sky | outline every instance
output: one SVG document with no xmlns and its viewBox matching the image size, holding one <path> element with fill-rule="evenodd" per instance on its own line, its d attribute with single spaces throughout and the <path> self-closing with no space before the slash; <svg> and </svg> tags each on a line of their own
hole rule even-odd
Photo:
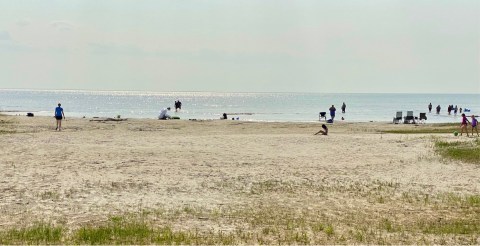
<svg viewBox="0 0 480 246">
<path fill-rule="evenodd" d="M 476 0 L 351 0 L 157 0 L 30 0 L 0 0 L 0 88 L 114 90 L 171 91 L 266 92 L 380 93 L 480 93 L 480 1 Z"/>
</svg>

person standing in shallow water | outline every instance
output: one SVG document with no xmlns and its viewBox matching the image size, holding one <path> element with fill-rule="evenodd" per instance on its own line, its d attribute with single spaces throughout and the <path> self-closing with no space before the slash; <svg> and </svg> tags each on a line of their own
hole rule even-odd
<svg viewBox="0 0 480 246">
<path fill-rule="evenodd" d="M 180 109 L 181 111 L 181 108 L 182 104 L 180 100 L 176 101 L 175 102 L 175 110 L 177 113 Z"/>
<path fill-rule="evenodd" d="M 334 105 L 332 105 L 329 110 L 330 111 L 330 115 L 333 123 L 334 117 L 335 119 L 335 115 L 336 107 L 335 109 Z"/>
<path fill-rule="evenodd" d="M 55 108 L 56 127 L 56 130 L 61 131 L 61 127 L 62 119 L 65 119 L 63 108 L 62 108 L 60 103 L 58 103 L 58 107 Z"/>
<path fill-rule="evenodd" d="M 431 113 L 432 108 L 432 104 L 430 103 L 428 106 L 429 113 Z"/>
<path fill-rule="evenodd" d="M 342 113 L 345 113 L 346 107 L 346 105 L 344 101 L 341 108 L 342 109 Z"/>
</svg>

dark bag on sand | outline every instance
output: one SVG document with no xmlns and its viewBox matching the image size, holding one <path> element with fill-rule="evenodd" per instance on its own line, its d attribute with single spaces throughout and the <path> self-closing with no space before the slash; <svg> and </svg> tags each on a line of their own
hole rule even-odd
<svg viewBox="0 0 480 246">
<path fill-rule="evenodd" d="M 27 117 L 34 117 L 34 114 L 32 113 L 27 113 Z"/>
</svg>

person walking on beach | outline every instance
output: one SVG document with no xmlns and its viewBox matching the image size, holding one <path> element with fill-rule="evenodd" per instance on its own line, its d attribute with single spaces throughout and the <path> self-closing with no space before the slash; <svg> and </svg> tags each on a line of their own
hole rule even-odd
<svg viewBox="0 0 480 246">
<path fill-rule="evenodd" d="M 333 104 L 329 109 L 332 122 L 334 121 L 336 108 L 335 108 Z"/>
<path fill-rule="evenodd" d="M 439 104 L 436 108 L 436 113 L 439 114 L 440 114 L 441 107 Z"/>
<path fill-rule="evenodd" d="M 159 117 L 158 115 L 158 119 L 163 120 L 169 119 L 171 118 L 167 113 L 168 110 L 169 112 L 171 108 L 169 107 L 165 108 L 163 108 L 160 112 Z"/>
<path fill-rule="evenodd" d="M 477 136 L 480 136 L 478 130 L 477 125 L 478 127 L 478 120 L 474 117 L 476 116 L 472 114 L 471 117 L 472 134 L 473 137 L 473 132 L 474 128 L 477 134 Z"/>
<path fill-rule="evenodd" d="M 428 106 L 429 113 L 431 113 L 432 108 L 432 104 L 430 102 Z"/>
<path fill-rule="evenodd" d="M 326 125 L 324 124 L 321 125 L 322 129 L 320 130 L 316 133 L 313 135 L 317 135 L 321 133 L 323 135 L 328 135 L 328 129 Z"/>
<path fill-rule="evenodd" d="M 61 103 L 58 103 L 58 105 L 55 109 L 56 127 L 55 131 L 56 130 L 61 131 L 61 127 L 62 119 L 65 119 L 65 117 L 63 109 L 61 106 Z"/>
<path fill-rule="evenodd" d="M 464 129 L 467 135 L 467 137 L 469 136 L 467 127 L 469 123 L 470 123 L 465 115 L 466 114 L 462 114 L 461 130 L 460 136 L 461 134 L 462 136 Z"/>
<path fill-rule="evenodd" d="M 342 113 L 345 113 L 346 107 L 346 105 L 344 101 L 341 108 L 342 109 Z"/>
</svg>

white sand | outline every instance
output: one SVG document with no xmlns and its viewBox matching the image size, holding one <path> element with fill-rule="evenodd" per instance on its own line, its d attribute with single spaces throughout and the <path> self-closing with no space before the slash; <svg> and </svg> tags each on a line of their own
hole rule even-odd
<svg viewBox="0 0 480 246">
<path fill-rule="evenodd" d="M 27 223 L 36 220 L 61 220 L 73 226 L 90 221 L 103 220 L 112 214 L 160 208 L 178 208 L 186 205 L 213 208 L 229 206 L 245 207 L 265 202 L 278 203 L 291 207 L 319 208 L 328 215 L 340 210 L 368 210 L 369 204 L 361 199 L 349 198 L 348 192 L 339 195 L 331 194 L 325 197 L 307 190 L 304 195 L 275 192 L 249 195 L 257 185 L 267 182 L 281 182 L 296 185 L 301 189 L 306 183 L 324 187 L 347 187 L 356 183 L 389 182 L 398 183 L 398 194 L 405 192 L 427 192 L 433 194 L 445 192 L 472 194 L 480 191 L 480 166 L 451 161 L 443 161 L 433 152 L 431 135 L 380 134 L 375 130 L 392 128 L 411 127 L 381 123 L 349 123 L 340 122 L 330 127 L 330 136 L 312 135 L 321 128 L 319 123 L 260 123 L 236 121 L 197 121 L 175 120 L 167 121 L 130 119 L 120 122 L 94 122 L 89 119 L 69 119 L 64 122 L 64 132 L 54 131 L 54 119 L 49 117 L 3 117 L 15 121 L 2 129 L 14 129 L 19 133 L 11 134 L 0 134 L 0 228 Z M 398 209 L 377 206 L 371 209 L 388 211 Z M 441 139 L 452 139 L 453 135 L 439 134 Z"/>
</svg>

